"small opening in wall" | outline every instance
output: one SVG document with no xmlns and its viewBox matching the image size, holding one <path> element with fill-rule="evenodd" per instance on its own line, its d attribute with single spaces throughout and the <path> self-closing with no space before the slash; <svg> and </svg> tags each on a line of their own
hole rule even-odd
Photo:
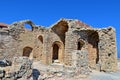
<svg viewBox="0 0 120 80">
<path fill-rule="evenodd" d="M 77 44 L 77 50 L 81 50 L 84 44 L 84 42 L 83 41 L 79 41 Z"/>
<path fill-rule="evenodd" d="M 111 55 L 111 53 L 108 53 L 109 58 Z"/>
<path fill-rule="evenodd" d="M 43 42 L 43 37 L 40 35 L 38 38 L 41 42 L 42 44 Z"/>
<path fill-rule="evenodd" d="M 81 50 L 81 46 L 79 41 L 78 43 L 78 49 L 76 50 Z"/>
<path fill-rule="evenodd" d="M 33 30 L 32 26 L 28 24 L 24 24 L 24 27 L 29 30 L 32 31 L 33 31 Z"/>
</svg>

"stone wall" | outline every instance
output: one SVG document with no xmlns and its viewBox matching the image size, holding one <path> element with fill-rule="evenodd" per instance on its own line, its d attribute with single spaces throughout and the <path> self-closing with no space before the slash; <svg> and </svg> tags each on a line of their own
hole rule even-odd
<svg viewBox="0 0 120 80">
<path fill-rule="evenodd" d="M 113 71 L 111 70 L 115 71 L 117 70 L 117 66 L 116 45 L 115 30 L 113 28 L 109 27 L 110 28 L 98 29 L 79 29 L 73 30 L 70 32 L 69 30 L 66 34 L 66 38 L 65 53 L 65 58 L 66 62 L 65 60 L 66 65 L 70 65 L 71 67 L 72 63 L 71 64 L 72 59 L 71 57 L 72 57 L 71 53 L 73 50 L 77 50 L 79 40 L 80 41 L 84 42 L 83 43 L 82 47 L 80 51 L 85 50 L 83 49 L 87 49 L 88 51 L 88 61 L 89 59 L 88 63 L 90 68 L 93 69 L 101 71 Z M 81 42 L 80 44 L 82 44 Z"/>
<path fill-rule="evenodd" d="M 88 51 L 86 50 L 78 51 L 80 50 L 74 50 L 72 54 L 72 62 L 71 60 L 72 64 L 72 67 L 76 68 L 75 69 L 76 76 L 77 75 L 81 75 L 79 74 L 84 75 L 88 75 L 90 72 L 89 64 L 88 60 L 89 62 L 88 57 Z"/>
<path fill-rule="evenodd" d="M 10 34 L 9 36 L 9 32 L 7 31 L 0 31 L 0 59 L 4 59 L 5 58 L 11 60 L 13 56 L 18 55 L 16 54 L 17 48 L 16 50 L 17 46 L 17 43 L 15 39 L 13 39 L 13 38 Z"/>
<path fill-rule="evenodd" d="M 99 30 L 98 31 L 100 40 L 99 43 L 99 53 L 100 61 L 101 71 L 116 71 L 118 69 L 117 66 L 117 58 L 115 57 L 117 57 L 116 53 L 117 55 L 116 50 L 116 38 L 115 29 L 111 27 L 108 28 Z"/>
<path fill-rule="evenodd" d="M 74 50 L 82 51 L 87 50 L 88 52 L 88 66 L 92 69 L 96 69 L 102 71 L 113 71 L 117 70 L 116 42 L 115 30 L 113 28 L 95 29 L 77 20 L 73 20 L 61 19 L 55 24 L 48 28 L 46 28 L 39 26 L 34 25 L 31 21 L 27 20 L 16 22 L 12 24 L 5 30 L 4 29 L 0 30 L 0 59 L 4 58 L 5 57 L 9 59 L 12 59 L 13 56 L 26 56 L 35 60 L 39 60 L 43 63 L 46 64 L 50 64 L 54 63 L 54 60 L 56 60 L 60 63 L 71 66 L 73 65 L 72 60 L 73 55 L 72 54 Z M 30 25 L 32 29 L 30 30 L 25 29 L 24 24 L 28 24 Z M 22 55 L 25 54 L 27 55 Z"/>
</svg>

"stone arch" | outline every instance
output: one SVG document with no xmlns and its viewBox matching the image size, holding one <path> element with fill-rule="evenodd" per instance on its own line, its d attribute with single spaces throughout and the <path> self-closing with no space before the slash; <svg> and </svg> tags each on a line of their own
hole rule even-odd
<svg viewBox="0 0 120 80">
<path fill-rule="evenodd" d="M 69 28 L 67 21 L 63 20 L 61 20 L 50 29 L 59 36 L 64 45 L 65 45 L 66 32 L 70 29 Z"/>
<path fill-rule="evenodd" d="M 33 31 L 33 27 L 29 24 L 25 23 L 24 26 L 24 28 L 29 29 L 27 30 Z"/>
<path fill-rule="evenodd" d="M 33 48 L 29 47 L 24 47 L 23 50 L 23 56 L 30 57 L 30 56 L 32 52 Z"/>
<path fill-rule="evenodd" d="M 90 67 L 94 68 L 96 65 L 97 63 L 98 65 L 99 59 L 99 53 L 98 46 L 99 40 L 99 36 L 97 31 L 89 31 L 88 36 L 88 51 L 89 55 L 88 53 L 89 63 Z"/>
<path fill-rule="evenodd" d="M 63 62 L 63 54 L 64 48 L 64 44 L 58 41 L 55 41 L 52 46 L 52 62 L 55 62 L 53 61 L 58 60 L 60 63 Z"/>
<path fill-rule="evenodd" d="M 32 21 L 28 20 L 23 20 L 17 23 L 19 24 L 19 25 L 32 31 L 34 30 L 35 26 L 35 25 Z"/>
</svg>

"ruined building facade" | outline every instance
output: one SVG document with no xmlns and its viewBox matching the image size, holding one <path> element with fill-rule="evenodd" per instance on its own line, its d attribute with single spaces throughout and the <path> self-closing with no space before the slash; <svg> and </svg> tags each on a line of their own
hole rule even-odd
<svg viewBox="0 0 120 80">
<path fill-rule="evenodd" d="M 6 58 L 12 60 L 14 56 L 26 56 L 32 59 L 36 60 L 40 60 L 42 63 L 47 64 L 51 64 L 55 62 L 56 61 L 67 66 L 71 66 L 79 64 L 81 64 L 77 62 L 83 59 L 83 63 L 86 59 L 88 61 L 87 65 L 88 63 L 89 68 L 93 69 L 97 69 L 101 71 L 113 71 L 117 70 L 117 63 L 116 44 L 116 34 L 115 29 L 111 27 L 105 28 L 93 28 L 90 26 L 78 20 L 64 19 L 60 19 L 58 22 L 48 28 L 43 27 L 34 25 L 31 21 L 27 20 L 22 21 L 13 23 L 13 24 L 7 26 L 7 28 L 1 25 L 0 30 L 0 57 L 1 59 Z M 26 30 L 24 26 L 25 24 L 29 24 L 32 28 L 32 30 Z M 82 53 L 82 55 L 79 55 L 78 57 L 77 53 Z"/>
</svg>

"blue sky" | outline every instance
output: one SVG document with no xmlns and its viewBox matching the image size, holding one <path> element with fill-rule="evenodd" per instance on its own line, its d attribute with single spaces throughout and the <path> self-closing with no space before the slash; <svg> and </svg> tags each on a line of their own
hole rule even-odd
<svg viewBox="0 0 120 80">
<path fill-rule="evenodd" d="M 111 26 L 115 27 L 117 34 L 116 33 L 117 39 L 117 44 L 119 56 L 118 54 L 119 58 L 120 56 L 120 20 L 120 0 L 0 0 L 0 22 L 4 22 L 5 23 L 10 24 L 13 22 L 28 19 L 32 20 L 34 23 L 38 25 L 49 26 L 54 23 L 61 18 L 79 19 L 80 20 L 96 28 L 102 28 L 104 27 Z"/>
</svg>

